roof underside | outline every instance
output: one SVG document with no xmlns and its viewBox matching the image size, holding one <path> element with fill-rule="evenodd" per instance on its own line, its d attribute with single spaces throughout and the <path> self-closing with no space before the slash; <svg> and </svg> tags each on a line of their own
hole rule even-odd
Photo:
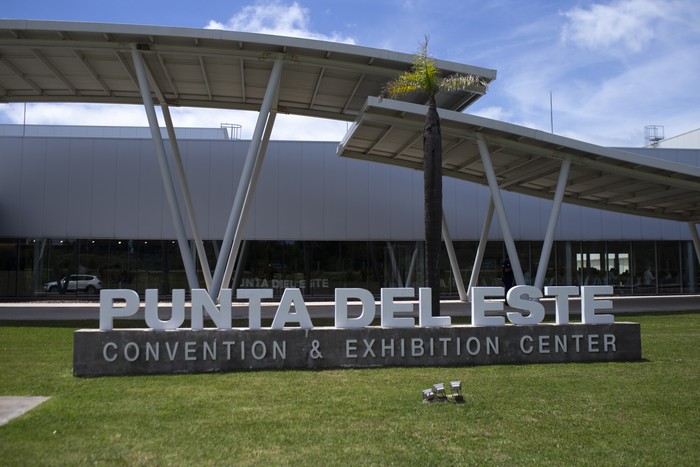
<svg viewBox="0 0 700 467">
<path fill-rule="evenodd" d="M 455 112 L 440 110 L 443 151 L 443 174 L 481 184 L 488 184 L 476 140 L 480 133 L 487 143 L 500 189 L 552 200 L 557 183 L 562 161 L 568 158 L 572 163 L 563 202 L 594 208 L 630 214 L 689 222 L 700 222 L 700 168 L 656 159 L 598 146 L 510 124 Z M 422 144 L 423 127 L 426 111 L 424 106 L 395 101 L 370 98 L 361 114 L 338 148 L 338 155 L 422 170 L 423 151 Z"/>
<path fill-rule="evenodd" d="M 321 41 L 227 31 L 107 24 L 9 20 L 0 20 L 0 102 L 39 102 L 142 103 L 131 54 L 133 46 L 142 51 L 148 68 L 157 88 L 154 96 L 163 95 L 166 103 L 172 106 L 205 107 L 258 111 L 260 107 L 274 61 L 280 57 L 284 62 L 277 112 L 353 121 L 368 96 L 378 96 L 386 82 L 410 68 L 412 56 L 389 51 Z M 480 92 L 460 92 L 438 95 L 439 107 L 461 111 L 481 96 Z M 468 73 L 481 76 L 487 83 L 495 79 L 496 71 L 449 62 L 436 61 L 443 74 Z M 423 96 L 408 96 L 407 101 L 425 103 Z"/>
</svg>

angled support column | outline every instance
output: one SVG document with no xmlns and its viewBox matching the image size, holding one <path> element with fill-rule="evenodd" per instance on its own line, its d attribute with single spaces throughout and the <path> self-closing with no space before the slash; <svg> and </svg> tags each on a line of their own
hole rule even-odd
<svg viewBox="0 0 700 467">
<path fill-rule="evenodd" d="M 461 301 L 467 301 L 468 299 L 459 267 L 458 262 L 449 231 L 444 211 L 443 209 L 442 218 L 442 234 L 447 250 L 451 268 L 453 276 L 455 280 L 458 291 L 458 294 Z"/>
<path fill-rule="evenodd" d="M 211 271 L 205 251 L 203 242 L 198 227 L 196 220 L 196 215 L 192 205 L 191 196 L 184 169 L 169 109 L 166 103 L 161 97 L 161 106 L 177 171 L 180 184 L 182 191 L 182 196 L 185 203 L 185 208 L 200 264 L 207 288 L 211 287 Z"/>
<path fill-rule="evenodd" d="M 235 231 L 233 242 L 221 287 L 230 285 L 234 269 L 238 261 L 240 249 L 242 242 L 243 230 L 257 184 L 258 177 L 261 170 L 276 116 L 276 112 L 271 112 L 268 118 L 260 147 L 256 156 L 252 179 L 245 196 L 241 218 Z"/>
<path fill-rule="evenodd" d="M 167 160 L 164 143 L 160 131 L 145 67 L 141 54 L 134 45 L 132 49 L 132 56 L 147 117 L 154 144 L 167 200 L 169 205 L 178 243 L 190 290 L 199 287 L 195 265 L 190 254 L 186 233 Z"/>
<path fill-rule="evenodd" d="M 392 271 L 398 287 L 403 287 L 403 282 L 400 271 L 399 271 L 397 263 L 393 246 L 390 241 L 386 241 L 386 245 L 392 267 Z"/>
<path fill-rule="evenodd" d="M 243 241 L 239 255 L 238 264 L 244 264 L 248 256 L 250 245 L 250 241 Z M 243 269 L 242 267 L 236 267 L 235 274 L 231 283 L 233 289 L 239 288 L 242 279 Z"/>
<path fill-rule="evenodd" d="M 478 280 L 488 238 L 489 231 L 491 226 L 494 212 L 494 205 L 493 200 L 491 197 L 488 207 L 480 238 L 468 287 L 467 297 L 470 302 L 471 300 L 471 291 L 473 287 L 477 286 Z"/>
<path fill-rule="evenodd" d="M 699 264 L 700 264 L 700 236 L 696 227 L 696 222 L 689 222 L 688 224 L 690 231 L 691 237 Z"/>
<path fill-rule="evenodd" d="M 256 161 L 259 155 L 265 129 L 268 125 L 268 120 L 270 116 L 273 103 L 279 85 L 283 63 L 280 57 L 274 63 L 269 79 L 252 139 L 248 151 L 232 208 L 212 280 L 212 284 L 209 290 L 210 296 L 214 299 L 218 299 L 229 262 L 235 262 L 235 258 L 231 258 L 235 234 L 241 224 L 246 196 L 250 189 L 254 189 L 254 176 Z"/>
<path fill-rule="evenodd" d="M 477 134 L 477 142 L 492 198 L 501 227 L 504 240 L 515 278 L 516 284 L 521 285 L 525 285 L 524 277 L 515 245 L 509 226 L 505 210 L 488 148 L 482 134 Z"/>
<path fill-rule="evenodd" d="M 182 197 L 185 203 L 186 213 L 193 238 L 196 250 L 203 273 L 206 287 L 209 288 L 211 284 L 211 271 L 205 251 L 202 239 L 199 230 L 194 209 L 192 205 L 190 192 L 185 173 L 170 112 L 164 96 L 159 87 L 149 68 L 145 67 L 152 88 L 159 101 L 166 127 L 173 156 L 175 163 L 182 193 Z"/>
<path fill-rule="evenodd" d="M 552 208 L 539 262 L 534 285 L 542 291 L 554 237 L 555 231 L 559 216 L 571 165 L 571 161 L 566 158 L 562 163 L 555 191 Z"/>
<path fill-rule="evenodd" d="M 415 269 L 419 252 L 420 244 L 422 242 L 416 242 L 411 259 L 409 269 L 407 275 L 405 287 L 412 287 L 413 279 L 415 273 Z"/>
</svg>

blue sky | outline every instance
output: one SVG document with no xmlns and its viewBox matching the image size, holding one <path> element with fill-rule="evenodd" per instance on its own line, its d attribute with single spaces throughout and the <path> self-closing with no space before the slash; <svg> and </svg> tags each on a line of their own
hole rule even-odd
<svg viewBox="0 0 700 467">
<path fill-rule="evenodd" d="M 6 18 L 127 23 L 201 28 L 210 27 L 332 40 L 414 54 L 423 37 L 430 36 L 430 52 L 433 57 L 497 70 L 498 76 L 486 95 L 466 111 L 472 113 L 550 132 L 550 92 L 554 133 L 605 146 L 643 146 L 645 125 L 663 125 L 668 138 L 700 127 L 700 3 L 696 0 L 599 0 L 595 1 L 515 0 L 324 0 L 135 1 L 3 0 L 0 16 Z M 97 106 L 30 104 L 26 114 L 27 124 L 70 124 L 147 125 L 143 109 L 136 106 L 105 107 Z M 341 140 L 347 124 L 335 122 L 316 122 L 313 126 L 301 118 L 287 117 L 277 121 L 273 138 Z M 173 109 L 174 125 L 218 127 L 220 122 L 235 122 L 243 124 L 243 138 L 252 135 L 255 117 L 245 112 Z M 0 104 L 0 123 L 21 123 L 25 118 L 23 105 Z"/>
</svg>

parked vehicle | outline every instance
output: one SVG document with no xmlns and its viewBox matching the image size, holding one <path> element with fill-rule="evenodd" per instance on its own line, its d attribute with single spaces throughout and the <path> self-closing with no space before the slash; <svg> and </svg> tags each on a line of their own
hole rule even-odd
<svg viewBox="0 0 700 467">
<path fill-rule="evenodd" d="M 62 293 L 68 291 L 79 291 L 93 294 L 102 289 L 102 282 L 96 275 L 74 274 L 63 278 L 58 281 L 53 281 L 49 282 L 44 285 L 44 290 L 49 293 Z"/>
</svg>

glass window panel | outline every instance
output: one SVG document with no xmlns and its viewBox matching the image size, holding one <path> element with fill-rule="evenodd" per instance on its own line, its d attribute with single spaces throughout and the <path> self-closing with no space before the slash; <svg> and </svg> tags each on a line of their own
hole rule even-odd
<svg viewBox="0 0 700 467">
<path fill-rule="evenodd" d="M 671 294 L 682 292 L 683 277 L 680 258 L 681 250 L 679 242 L 665 242 L 657 242 L 658 260 L 658 285 L 660 293 Z"/>
</svg>

